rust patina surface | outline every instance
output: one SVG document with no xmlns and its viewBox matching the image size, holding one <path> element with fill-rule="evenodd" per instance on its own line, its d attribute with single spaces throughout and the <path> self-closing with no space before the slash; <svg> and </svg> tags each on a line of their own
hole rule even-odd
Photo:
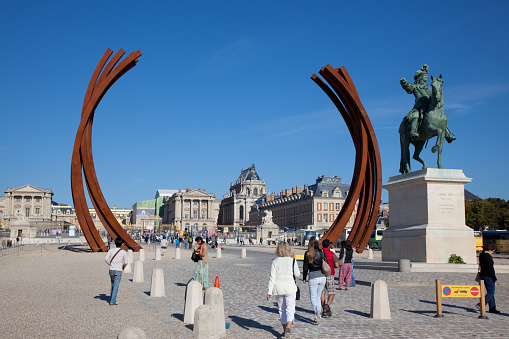
<svg viewBox="0 0 509 339">
<path fill-rule="evenodd" d="M 359 253 L 363 251 L 368 242 L 377 219 L 381 197 L 382 181 L 381 162 L 379 148 L 373 128 L 368 116 L 361 102 L 354 84 L 345 67 L 335 68 L 327 65 L 318 72 L 324 79 L 315 74 L 311 78 L 330 98 L 342 116 L 348 128 L 356 150 L 355 166 L 351 186 L 343 207 L 335 220 L 322 239 L 328 239 L 334 243 L 341 235 L 354 211 L 357 200 L 358 204 L 355 219 L 348 240 L 352 241 L 352 245 Z"/>
<path fill-rule="evenodd" d="M 83 177 L 84 175 L 90 199 L 103 225 L 113 239 L 118 237 L 122 238 L 127 248 L 137 251 L 141 248 L 127 233 L 115 218 L 108 205 L 100 188 L 95 171 L 92 150 L 92 128 L 95 111 L 99 103 L 110 87 L 124 74 L 130 69 L 135 66 L 141 53 L 140 51 L 133 52 L 117 65 L 125 52 L 121 49 L 115 54 L 111 60 L 107 63 L 114 51 L 108 49 L 101 58 L 91 78 L 85 95 L 80 122 L 76 136 L 72 155 L 71 168 L 71 188 L 76 215 L 83 233 L 92 251 L 108 251 L 107 247 L 102 240 L 94 224 L 88 208 L 84 192 Z"/>
</svg>

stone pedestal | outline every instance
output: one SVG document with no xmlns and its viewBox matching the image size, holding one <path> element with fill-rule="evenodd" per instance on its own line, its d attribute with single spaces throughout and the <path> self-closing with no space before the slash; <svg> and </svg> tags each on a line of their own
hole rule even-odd
<svg viewBox="0 0 509 339">
<path fill-rule="evenodd" d="M 382 261 L 397 261 L 401 259 L 408 259 L 413 262 L 440 263 L 447 263 L 450 255 L 455 254 L 461 256 L 466 263 L 476 263 L 475 241 L 472 229 L 465 225 L 464 193 L 464 185 L 472 180 L 464 175 L 462 170 L 440 169 L 430 168 L 392 177 L 384 187 L 389 191 L 390 218 L 389 223 L 390 227 L 384 231 L 382 242 Z"/>
</svg>

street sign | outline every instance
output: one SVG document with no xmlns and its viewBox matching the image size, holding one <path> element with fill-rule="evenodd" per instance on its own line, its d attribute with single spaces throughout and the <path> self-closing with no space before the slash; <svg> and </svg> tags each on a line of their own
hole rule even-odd
<svg viewBox="0 0 509 339">
<path fill-rule="evenodd" d="M 479 298 L 479 288 L 478 286 L 470 285 L 443 285 L 442 288 L 442 297 L 474 297 Z"/>
</svg>

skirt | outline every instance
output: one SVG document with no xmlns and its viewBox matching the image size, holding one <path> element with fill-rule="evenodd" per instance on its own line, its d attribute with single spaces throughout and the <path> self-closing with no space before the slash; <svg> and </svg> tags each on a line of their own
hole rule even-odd
<svg viewBox="0 0 509 339">
<path fill-rule="evenodd" d="M 199 260 L 196 267 L 193 277 L 193 280 L 200 282 L 203 288 L 208 288 L 209 286 L 208 273 L 208 262 L 203 268 L 202 264 L 202 260 Z"/>
</svg>

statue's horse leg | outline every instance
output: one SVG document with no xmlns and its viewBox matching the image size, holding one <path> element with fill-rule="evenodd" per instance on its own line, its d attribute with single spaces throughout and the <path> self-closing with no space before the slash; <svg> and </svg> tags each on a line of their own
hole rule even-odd
<svg viewBox="0 0 509 339">
<path fill-rule="evenodd" d="M 414 141 L 413 143 L 415 148 L 413 156 L 413 159 L 417 160 L 419 162 L 423 165 L 422 169 L 426 169 L 427 167 L 426 162 L 422 159 L 419 156 L 421 152 L 424 147 L 425 143 L 424 139 L 423 141 Z"/>
<path fill-rule="evenodd" d="M 405 121 L 403 121 L 400 126 L 399 130 L 400 136 L 400 144 L 401 154 L 400 167 L 399 172 L 403 174 L 411 172 L 410 161 L 410 154 L 409 150 L 410 138 L 409 134 L 406 129 Z"/>
<path fill-rule="evenodd" d="M 441 169 L 443 168 L 441 164 L 441 156 L 443 145 L 444 140 L 445 136 L 445 130 L 441 129 L 440 128 L 439 133 L 437 139 L 437 144 L 433 147 L 437 147 L 438 154 L 437 159 L 437 166 L 440 170 Z"/>
</svg>

